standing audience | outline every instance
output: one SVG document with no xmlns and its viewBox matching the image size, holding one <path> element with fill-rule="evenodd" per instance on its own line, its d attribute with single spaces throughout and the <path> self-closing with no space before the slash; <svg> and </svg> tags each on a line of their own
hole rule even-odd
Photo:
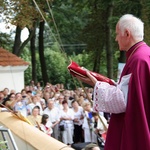
<svg viewBox="0 0 150 150">
<path fill-rule="evenodd" d="M 19 93 L 12 93 L 8 95 L 6 99 L 4 104 L 9 108 L 16 111 L 20 111 L 22 115 L 30 121 L 33 126 L 37 127 L 41 130 L 47 134 L 64 143 L 70 145 L 74 143 L 87 142 L 97 142 L 93 139 L 94 135 L 91 139 L 91 133 L 90 134 L 91 129 L 88 123 L 90 120 L 90 124 L 94 124 L 91 117 L 92 111 L 91 105 L 86 98 L 84 91 L 79 88 L 75 90 L 66 90 L 61 84 L 53 85 L 48 83 L 45 88 L 39 87 L 41 88 L 35 88 L 35 86 L 31 87 L 31 85 L 26 87 Z M 88 94 L 91 98 L 91 90 L 86 88 Z M 0 97 L 2 94 L 2 99 L 5 97 L 2 91 L 0 94 Z M 79 101 L 80 98 L 83 101 Z M 34 94 L 33 91 L 33 87 L 34 87 Z M 85 103 L 88 105 L 83 105 Z M 92 134 L 94 134 L 93 130 Z M 62 127 L 63 124 L 63 129 Z"/>
</svg>

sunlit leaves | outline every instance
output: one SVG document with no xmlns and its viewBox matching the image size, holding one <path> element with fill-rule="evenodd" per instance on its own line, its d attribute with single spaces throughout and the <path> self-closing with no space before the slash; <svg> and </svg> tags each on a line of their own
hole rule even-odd
<svg viewBox="0 0 150 150">
<path fill-rule="evenodd" d="M 5 16 L 5 17 L 4 21 L 8 23 L 9 22 L 13 24 L 14 25 L 20 26 L 22 28 L 26 27 L 31 28 L 32 28 L 33 22 L 39 20 L 43 19 L 42 18 L 38 10 L 33 2 L 34 1 L 28 0 L 14 0 L 8 1 L 10 0 L 4 0 L 3 3 L 3 12 Z M 39 1 L 38 5 L 41 10 L 41 11 L 45 16 L 45 14 L 44 10 L 45 2 L 43 2 Z"/>
</svg>

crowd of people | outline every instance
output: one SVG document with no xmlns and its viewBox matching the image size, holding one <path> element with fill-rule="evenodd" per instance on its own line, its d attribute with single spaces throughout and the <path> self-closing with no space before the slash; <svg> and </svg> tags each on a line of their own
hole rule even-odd
<svg viewBox="0 0 150 150">
<path fill-rule="evenodd" d="M 9 109 L 13 111 L 18 111 L 25 117 L 29 120 L 32 125 L 38 128 L 44 132 L 49 136 L 51 136 L 60 141 L 68 145 L 76 143 L 85 142 L 90 142 L 104 145 L 105 140 L 102 135 L 106 132 L 108 125 L 108 121 L 109 117 L 105 118 L 102 113 L 93 112 L 92 107 L 92 98 L 93 88 L 85 87 L 85 89 L 79 88 L 75 90 L 71 90 L 65 89 L 63 84 L 58 84 L 54 85 L 47 83 L 45 87 L 41 87 L 39 83 L 35 85 L 33 80 L 30 85 L 27 86 L 19 92 L 16 93 L 15 90 L 11 90 L 8 88 L 3 89 L 0 93 L 0 98 L 1 104 L 5 105 Z M 101 138 L 101 140 L 98 139 Z"/>
<path fill-rule="evenodd" d="M 123 69 L 118 83 L 111 85 L 106 82 L 98 81 L 88 70 L 84 76 L 84 77 L 77 74 L 75 76 L 79 80 L 94 87 L 92 88 L 85 88 L 84 92 L 81 88 L 74 90 L 65 90 L 62 84 L 52 85 L 48 84 L 42 89 L 39 84 L 36 86 L 27 86 L 19 93 L 17 93 L 13 90 L 9 92 L 9 89 L 5 88 L 0 94 L 0 102 L 10 109 L 21 112 L 25 116 L 36 126 L 38 125 L 45 133 L 67 144 L 82 142 L 91 142 L 96 143 L 107 129 L 108 125 L 109 115 L 105 119 L 100 112 L 108 112 L 112 114 L 109 123 L 109 128 L 107 132 L 107 139 L 105 145 L 105 150 L 142 150 L 140 149 L 149 150 L 150 148 L 150 136 L 149 132 L 150 128 L 150 108 L 149 110 L 150 102 L 150 94 L 148 89 L 150 88 L 150 82 L 149 78 L 150 74 L 150 48 L 144 41 L 144 24 L 142 20 L 131 14 L 124 14 L 119 20 L 116 25 L 116 41 L 118 44 L 120 51 L 126 51 L 126 64 Z M 96 145 L 88 145 L 84 150 L 95 150 L 97 149 Z M 99 113 L 93 112 L 90 101 L 92 98 L 93 94 L 93 109 Z"/>
</svg>

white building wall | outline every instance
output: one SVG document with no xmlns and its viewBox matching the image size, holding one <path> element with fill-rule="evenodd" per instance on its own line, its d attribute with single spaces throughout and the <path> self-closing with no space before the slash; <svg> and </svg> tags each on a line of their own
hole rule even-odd
<svg viewBox="0 0 150 150">
<path fill-rule="evenodd" d="M 2 89 L 7 88 L 10 90 L 12 90 L 12 89 L 16 91 L 17 92 L 21 92 L 21 91 L 24 87 L 24 71 L 29 67 L 27 66 L 8 66 L 4 67 L 0 66 L 0 90 L 4 90 Z"/>
</svg>

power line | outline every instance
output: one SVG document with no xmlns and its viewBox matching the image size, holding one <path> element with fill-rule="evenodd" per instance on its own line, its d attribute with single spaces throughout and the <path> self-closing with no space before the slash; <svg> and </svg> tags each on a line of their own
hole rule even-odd
<svg viewBox="0 0 150 150">
<path fill-rule="evenodd" d="M 62 44 L 59 46 L 64 47 L 86 47 L 88 45 L 86 44 L 82 44 L 78 43 L 80 44 Z M 48 44 L 49 46 L 50 44 L 50 46 L 54 44 L 53 42 Z"/>
<path fill-rule="evenodd" d="M 50 31 L 52 36 L 53 36 L 55 41 L 58 42 L 60 49 L 62 52 L 67 61 L 68 61 L 68 59 L 65 52 L 63 50 L 61 46 L 59 45 L 61 45 L 61 41 L 59 33 L 57 29 L 56 23 L 55 23 L 55 27 L 57 32 L 59 41 L 58 41 L 56 37 L 53 33 L 47 21 L 42 13 L 42 12 L 39 7 L 35 0 L 33 0 L 33 1 L 39 12 L 42 17 L 43 21 L 44 20 L 48 27 Z M 55 22 L 54 18 L 52 12 L 52 11 L 49 4 L 47 0 L 46 0 L 48 7 L 49 7 L 51 16 L 52 16 L 53 22 Z"/>
</svg>

